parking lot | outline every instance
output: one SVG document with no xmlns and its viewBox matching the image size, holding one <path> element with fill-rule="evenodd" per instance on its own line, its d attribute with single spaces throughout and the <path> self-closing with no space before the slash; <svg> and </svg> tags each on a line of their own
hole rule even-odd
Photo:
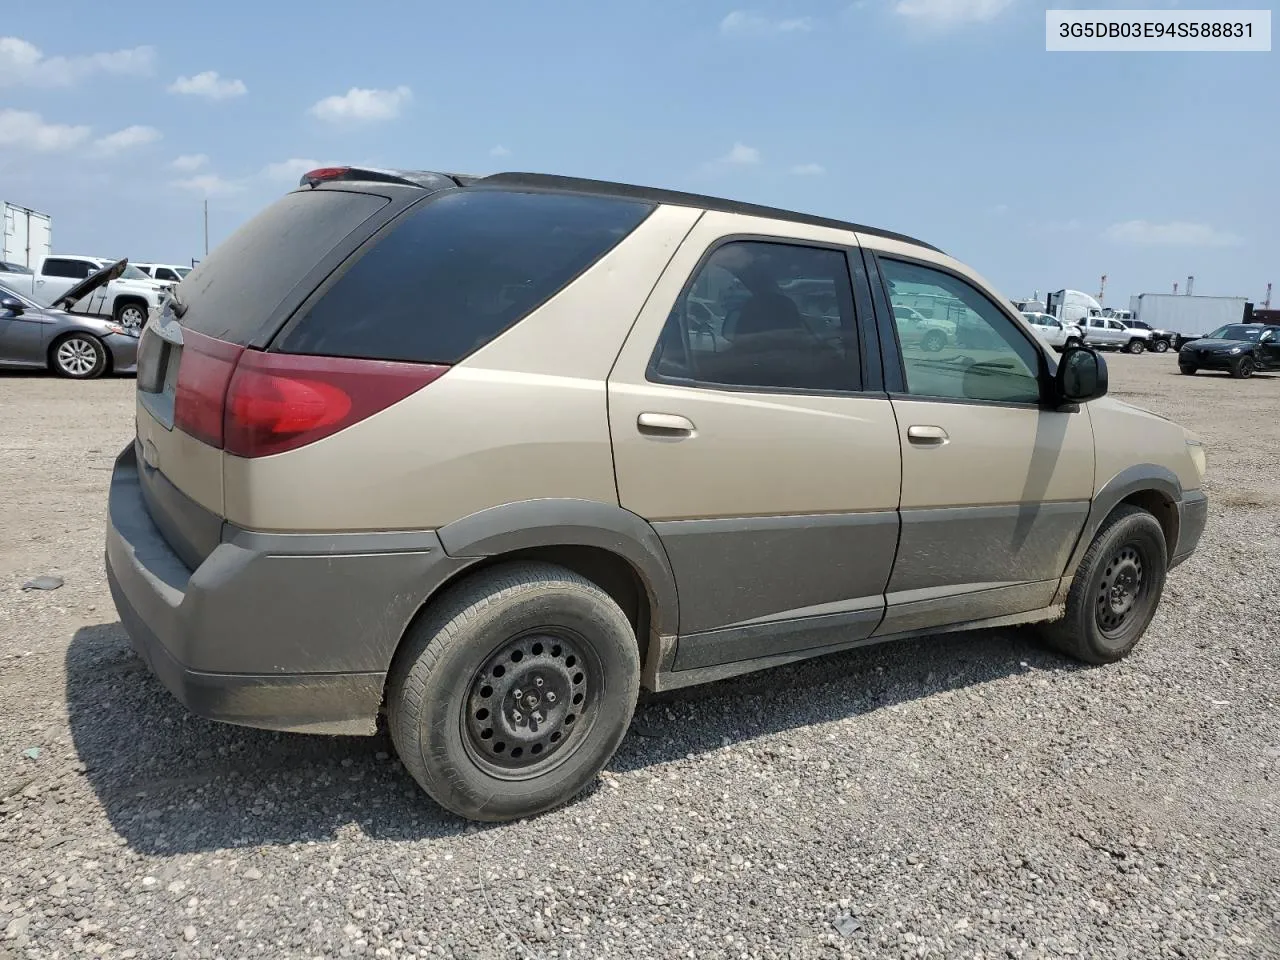
<svg viewBox="0 0 1280 960">
<path fill-rule="evenodd" d="M 642 700 L 630 734 L 599 784 L 573 804 L 535 820 L 484 829 L 466 825 L 430 804 L 399 765 L 386 738 L 342 739 L 272 734 L 212 724 L 186 714 L 132 654 L 109 597 L 102 565 L 104 509 L 111 462 L 133 433 L 132 379 L 69 382 L 41 375 L 0 376 L 0 958 L 421 956 L 446 957 L 1280 957 L 1280 377 L 1179 376 L 1173 356 L 1108 356 L 1113 394 L 1198 431 L 1209 449 L 1210 521 L 1198 554 L 1171 574 L 1160 612 L 1134 656 L 1119 665 L 1088 669 L 1042 649 L 1018 630 L 947 636 L 867 649 Z M 60 589 L 22 591 L 25 581 L 46 574 L 65 579 Z"/>
</svg>

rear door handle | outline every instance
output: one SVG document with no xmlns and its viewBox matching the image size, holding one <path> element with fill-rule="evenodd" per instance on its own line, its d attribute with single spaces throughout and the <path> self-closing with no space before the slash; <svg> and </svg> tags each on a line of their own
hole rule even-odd
<svg viewBox="0 0 1280 960">
<path fill-rule="evenodd" d="M 643 434 L 670 437 L 687 437 L 693 435 L 695 428 L 693 422 L 684 416 L 661 413 L 646 412 L 639 414 L 637 421 L 637 428 Z"/>
<path fill-rule="evenodd" d="M 940 446 L 949 442 L 949 436 L 945 429 L 939 426 L 929 425 L 914 425 L 909 427 L 907 432 L 909 443 L 925 446 Z"/>
</svg>

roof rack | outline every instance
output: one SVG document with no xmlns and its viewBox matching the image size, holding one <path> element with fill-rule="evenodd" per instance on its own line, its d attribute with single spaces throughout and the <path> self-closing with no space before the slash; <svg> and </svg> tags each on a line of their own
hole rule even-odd
<svg viewBox="0 0 1280 960">
<path fill-rule="evenodd" d="M 868 234 L 911 244 L 942 253 L 939 248 L 910 236 L 864 225 L 784 209 L 703 195 L 615 182 L 537 173 L 505 172 L 482 176 L 465 174 L 388 169 L 353 166 L 321 168 L 307 172 L 300 179 L 299 185 L 314 187 L 323 182 L 344 181 L 391 182 L 437 190 L 458 187 L 522 188 L 616 197 L 767 218 Z"/>
</svg>

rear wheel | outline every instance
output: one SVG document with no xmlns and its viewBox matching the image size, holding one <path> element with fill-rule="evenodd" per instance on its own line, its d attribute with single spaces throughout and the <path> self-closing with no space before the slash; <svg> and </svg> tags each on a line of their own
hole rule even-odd
<svg viewBox="0 0 1280 960">
<path fill-rule="evenodd" d="M 392 669 L 387 694 L 391 735 L 401 759 L 413 777 L 434 800 L 454 813 L 473 820 L 504 821 L 535 815 L 568 801 L 597 776 L 626 733 L 638 695 L 640 666 L 634 629 L 616 602 L 595 584 L 566 569 L 542 562 L 495 567 L 458 586 L 434 603 L 410 631 Z"/>
<path fill-rule="evenodd" d="M 91 379 L 99 376 L 105 371 L 107 364 L 107 356 L 105 346 L 93 335 L 85 333 L 72 333 L 61 338 L 52 345 L 50 352 L 51 365 L 56 372 L 63 376 L 74 379 Z"/>
<path fill-rule="evenodd" d="M 126 301 L 117 305 L 114 312 L 114 320 L 124 326 L 139 329 L 146 324 L 147 316 L 147 309 L 145 304 L 135 301 Z"/>
<path fill-rule="evenodd" d="M 1131 354 L 1140 354 L 1144 352 L 1145 348 L 1145 344 L 1141 340 L 1135 339 L 1130 341 L 1127 347 L 1127 352 Z"/>
<path fill-rule="evenodd" d="M 1256 369 L 1256 364 L 1251 356 L 1246 355 L 1239 358 L 1230 370 L 1231 376 L 1240 379 L 1246 379 L 1252 376 Z"/>
<path fill-rule="evenodd" d="M 1043 628 L 1044 639 L 1063 653 L 1088 663 L 1103 664 L 1121 660 L 1134 648 L 1144 634 L 1160 602 L 1167 570 L 1167 548 L 1162 528 L 1153 515 L 1137 507 L 1123 504 L 1104 521 L 1078 568 L 1068 595 L 1064 618 Z"/>
</svg>

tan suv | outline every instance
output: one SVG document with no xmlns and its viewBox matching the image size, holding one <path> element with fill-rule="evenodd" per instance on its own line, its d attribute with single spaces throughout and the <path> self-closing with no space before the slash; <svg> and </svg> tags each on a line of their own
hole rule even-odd
<svg viewBox="0 0 1280 960">
<path fill-rule="evenodd" d="M 137 649 L 165 685 L 195 713 L 277 730 L 372 734 L 384 708 L 402 761 L 433 799 L 465 817 L 503 821 L 562 804 L 596 776 L 625 735 L 640 687 L 662 691 L 878 641 L 977 627 L 1039 622 L 1056 647 L 1091 664 L 1115 661 L 1133 649 L 1153 616 L 1169 569 L 1194 551 L 1206 520 L 1201 443 L 1174 423 L 1106 398 L 1106 363 L 1091 350 L 1070 348 L 1059 359 L 978 275 L 928 244 L 868 227 L 705 197 L 543 175 L 460 176 L 331 168 L 311 174 L 202 261 L 147 327 L 140 347 L 136 440 L 119 457 L 112 480 L 106 558 L 115 603 Z M 894 307 L 963 332 L 940 346 L 898 336 Z"/>
</svg>

